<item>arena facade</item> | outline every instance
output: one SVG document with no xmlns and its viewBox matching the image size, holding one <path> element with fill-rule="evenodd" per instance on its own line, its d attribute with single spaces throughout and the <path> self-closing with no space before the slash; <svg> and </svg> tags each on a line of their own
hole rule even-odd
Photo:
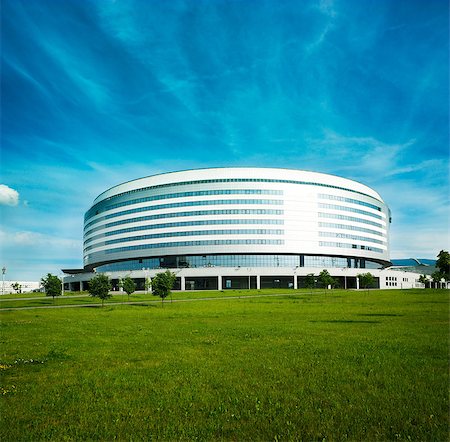
<svg viewBox="0 0 450 442">
<path fill-rule="evenodd" d="M 86 213 L 84 223 L 84 269 L 65 269 L 65 290 L 84 290 L 95 273 L 105 273 L 112 279 L 114 289 L 118 289 L 119 278 L 129 276 L 136 280 L 139 289 L 144 289 L 144 281 L 167 268 L 177 275 L 175 290 L 268 288 L 299 288 L 304 286 L 306 275 L 327 269 L 343 288 L 359 288 L 358 274 L 368 272 L 374 274 L 378 288 L 410 288 L 423 286 L 417 281 L 419 274 L 390 270 L 389 246 L 390 210 L 379 194 L 366 185 L 344 178 L 327 174 L 291 169 L 238 167 L 198 169 L 160 174 L 122 183 L 100 194 Z"/>
</svg>

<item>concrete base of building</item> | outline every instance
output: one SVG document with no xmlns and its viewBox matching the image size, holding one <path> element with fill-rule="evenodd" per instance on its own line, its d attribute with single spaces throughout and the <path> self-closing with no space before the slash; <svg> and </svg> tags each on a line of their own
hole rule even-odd
<svg viewBox="0 0 450 442">
<path fill-rule="evenodd" d="M 317 278 L 323 269 L 300 267 L 293 268 L 289 267 L 209 267 L 196 268 L 168 269 L 177 275 L 174 290 L 186 291 L 191 290 L 221 290 L 282 288 L 289 289 L 306 288 L 306 276 L 312 274 Z M 371 273 L 375 280 L 372 288 L 387 289 L 398 289 L 425 288 L 418 280 L 420 275 L 416 273 L 386 269 L 326 268 L 331 276 L 337 280 L 339 289 L 360 289 L 358 275 L 364 273 Z M 112 280 L 113 290 L 119 290 L 119 279 L 128 276 L 135 280 L 138 291 L 143 291 L 146 278 L 152 278 L 158 273 L 163 272 L 167 269 L 143 269 L 132 271 L 104 272 Z M 64 280 L 65 290 L 74 291 L 87 290 L 89 280 L 94 277 L 97 273 L 81 273 L 65 276 Z"/>
</svg>

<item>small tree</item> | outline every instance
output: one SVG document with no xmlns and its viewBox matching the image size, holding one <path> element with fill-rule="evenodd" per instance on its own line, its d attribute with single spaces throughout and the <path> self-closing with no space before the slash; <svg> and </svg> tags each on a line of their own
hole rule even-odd
<svg viewBox="0 0 450 442">
<path fill-rule="evenodd" d="M 170 294 L 176 279 L 176 275 L 172 272 L 168 270 L 164 271 L 166 272 L 159 273 L 153 278 L 152 283 L 152 289 L 153 295 L 161 297 L 162 303 L 166 297 Z"/>
<path fill-rule="evenodd" d="M 112 286 L 111 282 L 108 276 L 102 274 L 98 274 L 88 282 L 88 288 L 89 294 L 93 297 L 98 297 L 102 302 L 102 308 L 104 304 L 104 300 L 110 298 L 112 295 L 108 292 L 111 290 Z"/>
<path fill-rule="evenodd" d="M 437 270 L 438 271 L 433 272 L 431 276 L 432 279 L 435 284 L 435 288 L 439 287 L 438 286 L 437 284 L 441 282 L 442 279 L 445 279 L 444 274 L 441 272 Z"/>
<path fill-rule="evenodd" d="M 122 281 L 124 291 L 127 293 L 128 297 L 128 302 L 129 300 L 129 298 L 130 294 L 134 293 L 136 289 L 136 284 L 132 278 L 128 276 L 126 276 Z"/>
<path fill-rule="evenodd" d="M 331 277 L 330 273 L 325 269 L 320 272 L 318 279 L 325 289 L 326 289 L 330 284 L 332 288 L 335 283 L 335 280 Z"/>
<path fill-rule="evenodd" d="M 41 283 L 44 288 L 47 297 L 48 296 L 52 296 L 54 301 L 56 296 L 57 297 L 61 295 L 62 291 L 62 286 L 61 281 L 57 276 L 53 275 L 50 273 L 48 273 L 47 276 L 41 279 Z"/>
<path fill-rule="evenodd" d="M 21 293 L 21 285 L 17 282 L 16 282 L 11 285 L 11 286 L 16 292 L 17 295 L 20 291 Z"/>
<path fill-rule="evenodd" d="M 146 276 L 144 285 L 146 292 L 147 294 L 152 285 L 152 282 L 150 278 Z"/>
<path fill-rule="evenodd" d="M 312 291 L 315 287 L 316 281 L 315 277 L 313 273 L 309 273 L 311 274 L 307 274 L 305 278 L 305 286 L 309 289 L 311 290 L 311 295 L 312 293 Z"/>
<path fill-rule="evenodd" d="M 369 273 L 358 274 L 357 276 L 360 282 L 360 284 L 363 287 L 367 289 L 367 293 L 369 293 L 369 288 L 374 284 L 375 280 L 374 276 L 371 273 L 367 272 Z"/>
</svg>

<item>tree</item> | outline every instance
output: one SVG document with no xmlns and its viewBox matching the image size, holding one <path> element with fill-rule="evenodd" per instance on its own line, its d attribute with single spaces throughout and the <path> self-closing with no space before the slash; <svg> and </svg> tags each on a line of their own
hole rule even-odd
<svg viewBox="0 0 450 442">
<path fill-rule="evenodd" d="M 166 297 L 170 294 L 176 279 L 176 275 L 172 272 L 168 270 L 167 271 L 156 274 L 152 281 L 152 289 L 153 295 L 161 297 L 162 303 Z"/>
<path fill-rule="evenodd" d="M 438 286 L 437 283 L 440 283 L 442 279 L 445 279 L 444 274 L 441 272 L 437 270 L 438 271 L 433 272 L 431 276 L 432 279 L 435 284 L 435 288 L 439 287 Z"/>
<path fill-rule="evenodd" d="M 442 276 L 446 281 L 450 280 L 450 253 L 447 251 L 441 250 L 437 256 L 436 266 L 439 270 Z"/>
<path fill-rule="evenodd" d="M 369 293 L 369 288 L 374 284 L 375 280 L 374 276 L 371 273 L 367 272 L 369 273 L 358 274 L 357 277 L 359 278 L 360 284 L 363 287 L 367 289 L 367 293 Z"/>
<path fill-rule="evenodd" d="M 311 290 L 315 288 L 316 281 L 315 277 L 313 273 L 309 273 L 311 274 L 307 274 L 305 278 L 305 286 Z"/>
<path fill-rule="evenodd" d="M 41 283 L 44 288 L 47 297 L 48 296 L 52 296 L 54 301 L 56 296 L 57 297 L 61 295 L 62 291 L 62 286 L 61 281 L 57 276 L 53 275 L 50 273 L 48 273 L 47 276 L 41 279 Z"/>
<path fill-rule="evenodd" d="M 102 274 L 98 274 L 88 282 L 88 288 L 89 294 L 93 297 L 98 297 L 102 302 L 102 308 L 104 304 L 104 300 L 110 298 L 112 295 L 108 292 L 111 290 L 112 286 L 111 282 L 108 276 Z"/>
<path fill-rule="evenodd" d="M 127 293 L 128 297 L 128 301 L 129 301 L 129 297 L 136 289 L 136 284 L 132 278 L 128 276 L 126 276 L 122 281 L 123 288 L 126 293 Z"/>
<path fill-rule="evenodd" d="M 417 280 L 421 283 L 425 285 L 425 288 L 428 282 L 429 284 L 429 280 L 427 276 L 427 275 L 423 274 L 425 275 L 420 275 L 419 279 Z"/>
<path fill-rule="evenodd" d="M 21 285 L 17 282 L 16 282 L 11 285 L 11 286 L 16 292 L 17 293 L 21 292 Z"/>
<path fill-rule="evenodd" d="M 332 278 L 329 272 L 325 269 L 321 271 L 318 278 L 323 287 L 326 288 L 329 286 L 333 287 L 334 286 L 336 282 L 335 282 L 334 278 Z"/>
<path fill-rule="evenodd" d="M 152 282 L 150 278 L 146 276 L 144 285 L 146 292 L 147 294 L 152 285 Z"/>
</svg>

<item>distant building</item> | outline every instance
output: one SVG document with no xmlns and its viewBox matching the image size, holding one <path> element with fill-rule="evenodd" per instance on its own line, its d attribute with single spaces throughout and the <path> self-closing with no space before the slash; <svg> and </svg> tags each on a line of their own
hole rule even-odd
<svg viewBox="0 0 450 442">
<path fill-rule="evenodd" d="M 400 270 L 427 275 L 431 275 L 433 273 L 437 270 L 436 265 L 436 260 L 424 259 L 409 258 L 407 259 L 395 259 L 391 260 L 392 264 L 391 269 Z"/>
<path fill-rule="evenodd" d="M 358 288 L 357 274 L 369 271 L 376 277 L 376 286 L 382 288 L 420 287 L 416 274 L 386 270 L 391 264 L 389 256 L 389 231 L 391 220 L 390 210 L 379 194 L 369 187 L 351 180 L 327 174 L 297 170 L 269 168 L 212 168 L 160 174 L 120 184 L 100 194 L 85 215 L 84 232 L 84 269 L 66 269 L 65 288 L 78 290 L 87 288 L 87 283 L 96 271 L 108 274 L 117 288 L 118 278 L 130 274 L 142 290 L 145 278 L 152 277 L 163 269 L 170 269 L 177 274 L 176 288 L 182 290 L 284 287 L 295 288 L 304 286 L 306 275 L 326 269 L 338 280 L 341 287 Z"/>
<path fill-rule="evenodd" d="M 17 293 L 17 292 L 13 287 L 14 284 L 17 283 L 21 286 L 18 293 L 24 293 L 35 291 L 38 291 L 41 287 L 40 281 L 16 281 L 14 280 L 8 281 L 4 280 L 4 287 L 2 281 L 0 281 L 0 293 L 3 294 Z"/>
</svg>

